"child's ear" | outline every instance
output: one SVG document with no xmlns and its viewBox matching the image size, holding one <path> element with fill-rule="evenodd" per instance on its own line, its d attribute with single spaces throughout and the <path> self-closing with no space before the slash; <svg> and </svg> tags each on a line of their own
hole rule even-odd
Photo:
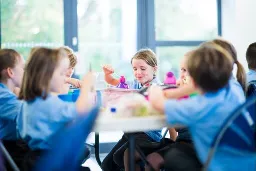
<svg viewBox="0 0 256 171">
<path fill-rule="evenodd" d="M 189 81 L 191 85 L 197 89 L 198 89 L 198 87 L 196 83 L 194 82 L 193 78 L 190 77 Z"/>
<path fill-rule="evenodd" d="M 14 74 L 11 68 L 7 68 L 6 71 L 8 79 L 9 78 L 13 78 Z"/>
<path fill-rule="evenodd" d="M 156 73 L 158 68 L 156 65 L 154 68 L 153 66 L 154 73 Z"/>
</svg>

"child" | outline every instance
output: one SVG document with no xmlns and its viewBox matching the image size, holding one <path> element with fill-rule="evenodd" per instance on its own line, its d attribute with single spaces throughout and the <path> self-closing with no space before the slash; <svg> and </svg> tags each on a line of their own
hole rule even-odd
<svg viewBox="0 0 256 171">
<path fill-rule="evenodd" d="M 133 72 L 135 79 L 133 83 L 133 87 L 131 88 L 138 89 L 139 89 L 143 87 L 148 86 L 153 83 L 157 83 L 156 75 L 157 67 L 157 61 L 155 53 L 152 50 L 148 49 L 141 49 L 135 54 L 131 60 L 131 63 L 133 68 Z M 105 171 L 110 171 L 119 170 L 120 166 L 122 168 L 124 167 L 124 163 L 123 158 L 126 147 L 124 147 L 120 149 L 121 146 L 127 142 L 127 139 L 124 134 L 121 140 L 120 140 L 106 157 L 103 161 L 102 165 L 102 169 Z M 159 142 L 162 137 L 161 135 L 161 131 L 157 131 L 153 131 L 143 132 L 133 133 L 136 135 L 135 138 L 137 142 L 140 141 L 142 142 L 146 141 Z M 103 70 L 105 74 L 105 78 L 106 82 L 110 84 L 115 86 L 119 84 L 119 80 L 112 77 L 113 72 L 115 71 L 109 66 L 104 65 L 106 66 L 103 66 Z M 147 154 L 151 153 L 151 151 L 144 150 L 147 156 Z M 136 154 L 136 158 L 138 158 L 138 154 Z M 127 156 L 127 152 L 125 153 L 126 155 L 124 156 Z"/>
<path fill-rule="evenodd" d="M 131 63 L 133 68 L 133 72 L 135 79 L 133 83 L 133 87 L 129 88 L 139 89 L 143 87 L 144 86 L 148 86 L 152 83 L 158 83 L 156 78 L 157 66 L 157 61 L 155 53 L 152 50 L 148 49 L 141 49 L 135 54 L 131 60 Z M 106 65 L 102 67 L 105 74 L 105 81 L 109 84 L 116 86 L 119 84 L 119 79 L 115 79 L 112 75 L 114 72 L 113 68 L 110 66 Z"/>
<path fill-rule="evenodd" d="M 190 77 L 187 71 L 187 63 L 186 65 L 187 57 L 194 52 L 192 51 L 194 50 L 187 52 L 184 56 L 183 60 L 181 61 L 180 70 L 180 77 L 177 81 L 176 85 L 179 87 L 175 89 L 168 89 L 164 91 L 164 94 L 166 98 L 176 98 L 174 99 L 185 98 L 183 97 L 188 98 L 190 94 L 191 95 L 196 93 L 195 87 L 191 84 L 190 83 Z"/>
<path fill-rule="evenodd" d="M 41 154 L 43 152 L 51 149 L 51 139 L 57 132 L 62 130 L 65 126 L 71 122 L 79 115 L 84 115 L 92 106 L 91 100 L 88 96 L 92 89 L 93 85 L 93 77 L 92 73 L 88 73 L 84 78 L 82 83 L 83 87 L 81 89 L 79 98 L 75 104 L 64 102 L 56 96 L 50 94 L 50 92 L 58 92 L 59 88 L 64 84 L 66 76 L 66 71 L 69 66 L 69 60 L 67 54 L 63 49 L 59 49 L 37 48 L 32 51 L 24 73 L 23 81 L 19 98 L 20 99 L 25 101 L 22 110 L 21 115 L 18 116 L 17 125 L 21 136 L 28 144 L 33 151 L 27 158 L 28 167 L 33 167 L 36 160 Z"/>
<path fill-rule="evenodd" d="M 188 69 L 191 78 L 190 80 L 195 86 L 200 94 L 192 98 L 185 100 L 178 101 L 176 100 L 166 100 L 161 89 L 155 86 L 151 87 L 149 91 L 149 100 L 153 107 L 162 113 L 165 113 L 167 118 L 167 122 L 172 125 L 183 125 L 188 127 L 192 136 L 197 152 L 199 159 L 203 164 L 206 160 L 207 155 L 212 142 L 218 131 L 225 121 L 235 109 L 238 106 L 244 102 L 245 98 L 237 91 L 238 87 L 233 82 L 234 80 L 230 78 L 232 74 L 233 64 L 233 59 L 227 51 L 214 43 L 207 43 L 195 50 L 187 59 Z M 232 170 L 238 166 L 233 164 L 237 162 L 227 153 L 222 153 L 217 151 L 217 153 L 210 166 L 210 170 Z"/>
<path fill-rule="evenodd" d="M 256 42 L 255 42 L 251 44 L 250 44 L 247 49 L 246 54 L 246 59 L 248 64 L 249 72 L 247 74 L 247 83 L 250 83 L 252 81 L 256 81 Z"/>
<path fill-rule="evenodd" d="M 77 63 L 77 58 L 72 49 L 66 46 L 65 46 L 63 47 L 62 47 L 66 52 L 68 56 L 70 64 L 68 70 L 67 68 L 66 75 L 65 84 L 63 86 L 61 91 L 60 92 L 61 94 L 65 94 L 69 92 L 68 91 L 70 87 L 70 85 L 76 88 L 81 88 L 81 86 L 82 82 L 80 80 L 73 78 L 71 78 L 74 72 L 74 69 Z"/>
<path fill-rule="evenodd" d="M 22 102 L 16 98 L 18 97 L 14 93 L 15 90 L 21 86 L 22 79 L 24 70 L 24 58 L 18 53 L 14 50 L 10 49 L 1 49 L 0 52 L 0 115 L 0 138 L 10 154 L 20 169 L 21 169 L 22 162 L 24 153 L 26 153 L 28 149 L 24 143 L 18 138 L 16 128 L 16 119 L 21 110 Z"/>
</svg>

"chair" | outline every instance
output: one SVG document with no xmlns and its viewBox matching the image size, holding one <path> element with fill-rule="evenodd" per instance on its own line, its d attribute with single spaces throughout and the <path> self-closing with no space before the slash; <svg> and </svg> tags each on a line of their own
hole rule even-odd
<svg viewBox="0 0 256 171">
<path fill-rule="evenodd" d="M 8 162 L 13 170 L 15 171 L 19 171 L 20 170 L 13 160 L 9 153 L 1 141 L 0 142 L 0 150 L 1 152 Z M 1 166 L 0 168 L 1 170 Z"/>
<path fill-rule="evenodd" d="M 250 160 L 256 160 L 256 144 L 255 146 L 256 138 L 256 132 L 255 128 L 256 120 L 256 115 L 255 111 L 256 105 L 256 97 L 251 97 L 243 104 L 236 109 L 230 117 L 226 120 L 213 141 L 210 149 L 208 155 L 207 159 L 204 165 L 204 170 L 208 170 L 210 164 L 216 154 L 217 150 L 228 150 L 228 152 L 232 152 L 233 157 L 241 157 L 246 160 L 246 156 Z M 253 112 L 248 112 L 248 108 L 254 108 Z"/>
<path fill-rule="evenodd" d="M 246 96 L 248 97 L 252 96 L 256 96 L 256 80 L 252 80 L 254 81 L 249 82 L 247 87 Z"/>
<path fill-rule="evenodd" d="M 140 166 L 142 171 L 144 171 L 144 166 L 147 165 L 152 169 L 153 169 L 149 162 L 146 160 L 146 156 L 143 151 L 143 149 L 149 149 L 153 151 L 156 151 L 162 148 L 163 146 L 164 145 L 170 141 L 172 141 L 171 139 L 165 138 L 169 130 L 168 128 L 164 128 L 162 131 L 162 138 L 160 142 L 153 142 L 149 140 L 148 141 L 144 139 L 141 141 L 136 142 L 135 146 L 134 147 L 139 154 L 141 158 L 140 160 L 135 163 Z M 129 142 L 126 142 L 123 146 L 119 148 L 120 149 L 115 152 L 118 153 L 119 153 L 120 150 L 121 152 L 123 148 L 130 148 L 130 146 Z M 131 134 L 127 134 L 125 135 L 128 141 L 129 137 L 129 136 L 133 136 Z M 134 140 L 134 135 L 133 138 Z"/>
<path fill-rule="evenodd" d="M 64 130 L 54 137 L 52 145 L 52 149 L 42 156 L 36 166 L 36 170 L 44 171 L 47 170 L 77 170 L 80 166 L 83 159 L 81 157 L 85 149 L 84 143 L 92 128 L 95 120 L 99 112 L 99 107 L 95 107 L 86 115 L 79 118 L 69 127 Z"/>
</svg>

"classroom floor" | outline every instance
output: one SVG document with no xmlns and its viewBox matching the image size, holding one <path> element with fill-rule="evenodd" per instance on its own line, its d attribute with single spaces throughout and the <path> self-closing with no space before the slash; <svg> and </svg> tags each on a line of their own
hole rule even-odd
<svg viewBox="0 0 256 171">
<path fill-rule="evenodd" d="M 91 171 L 101 171 L 101 169 L 98 164 L 93 154 L 92 154 L 90 158 L 81 166 L 84 166 L 89 167 Z M 101 161 L 104 159 L 107 154 L 100 154 Z"/>
</svg>

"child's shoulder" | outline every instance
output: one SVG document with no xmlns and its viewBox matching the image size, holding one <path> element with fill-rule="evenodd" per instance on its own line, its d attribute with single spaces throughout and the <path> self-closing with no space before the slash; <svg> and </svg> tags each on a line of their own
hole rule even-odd
<svg viewBox="0 0 256 171">
<path fill-rule="evenodd" d="M 6 87 L 1 85 L 0 83 L 0 99 L 3 99 L 1 100 L 6 99 L 4 100 L 9 99 L 17 99 L 17 96 Z"/>
</svg>

